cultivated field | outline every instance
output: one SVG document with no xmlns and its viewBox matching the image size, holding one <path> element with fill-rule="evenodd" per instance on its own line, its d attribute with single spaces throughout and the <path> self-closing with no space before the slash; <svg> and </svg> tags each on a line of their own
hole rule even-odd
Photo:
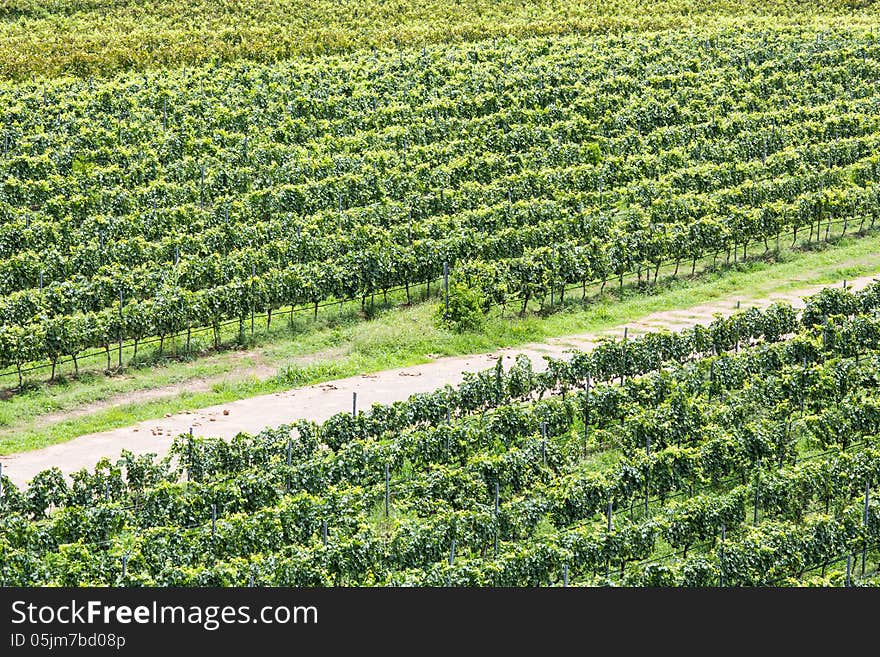
<svg viewBox="0 0 880 657">
<path fill-rule="evenodd" d="M 4 584 L 229 585 L 385 585 L 538 586 L 549 584 L 684 586 L 877 584 L 880 508 L 871 490 L 880 475 L 878 379 L 880 283 L 855 293 L 829 288 L 808 300 L 800 316 L 789 304 L 777 303 L 675 333 L 647 333 L 637 338 L 605 341 L 590 352 L 576 352 L 536 373 L 528 357 L 465 376 L 464 383 L 356 414 L 340 413 L 321 423 L 306 422 L 229 440 L 179 436 L 166 459 L 124 453 L 119 462 L 102 461 L 92 472 L 80 471 L 68 484 L 57 468 L 39 473 L 23 494 L 5 480 L 1 572 Z"/>
<path fill-rule="evenodd" d="M 880 537 L 877 377 L 880 252 L 880 44 L 874 31 L 879 15 L 871 2 L 568 2 L 306 2 L 295 0 L 177 3 L 0 1 L 0 494 L 0 584 L 260 585 L 875 585 Z M 354 413 L 340 410 L 360 393 Z"/>
</svg>

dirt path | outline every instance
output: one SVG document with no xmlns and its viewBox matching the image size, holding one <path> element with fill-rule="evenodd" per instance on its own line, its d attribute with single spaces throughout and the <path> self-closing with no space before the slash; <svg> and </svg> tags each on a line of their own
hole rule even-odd
<svg viewBox="0 0 880 657">
<path fill-rule="evenodd" d="M 491 353 L 459 357 L 445 357 L 426 364 L 358 376 L 185 412 L 119 429 L 79 437 L 64 443 L 0 458 L 4 471 L 17 485 L 21 485 L 42 469 L 57 466 L 66 473 L 92 467 L 102 457 L 117 458 L 123 448 L 138 454 L 150 452 L 164 455 L 174 436 L 192 429 L 195 434 L 230 438 L 239 432 L 255 433 L 264 428 L 287 423 L 300 418 L 321 421 L 338 412 L 351 410 L 353 393 L 357 391 L 358 409 L 366 409 L 373 403 L 389 403 L 407 398 L 413 393 L 431 391 L 448 383 L 454 385 L 460 382 L 464 371 L 477 371 L 490 367 L 500 354 L 511 361 L 517 353 L 522 353 L 532 358 L 536 371 L 544 366 L 543 355 L 562 356 L 567 349 L 589 350 L 603 336 L 622 335 L 625 326 L 632 336 L 662 328 L 677 330 L 700 323 L 708 324 L 716 313 L 728 315 L 735 311 L 739 298 L 743 307 L 765 307 L 776 301 L 788 301 L 797 307 L 803 305 L 801 299 L 826 286 L 818 285 L 783 293 L 773 293 L 762 299 L 730 297 L 684 309 L 652 313 L 636 321 L 597 334 L 582 334 L 550 339 L 545 343 L 502 349 Z M 847 282 L 854 289 L 860 289 L 874 280 L 872 275 Z"/>
<path fill-rule="evenodd" d="M 46 427 L 58 422 L 89 415 L 120 406 L 146 402 L 175 396 L 183 392 L 208 392 L 217 384 L 234 382 L 254 377 L 262 380 L 277 374 L 277 369 L 266 364 L 261 354 L 257 352 L 245 351 L 234 354 L 236 362 L 248 358 L 255 360 L 256 364 L 236 369 L 232 374 L 226 373 L 213 376 L 199 377 L 150 389 L 142 389 L 114 394 L 105 399 L 87 403 L 72 409 L 55 411 L 38 416 L 27 426 L 37 428 Z M 12 428 L 0 431 L 0 438 L 14 433 L 16 429 Z"/>
</svg>

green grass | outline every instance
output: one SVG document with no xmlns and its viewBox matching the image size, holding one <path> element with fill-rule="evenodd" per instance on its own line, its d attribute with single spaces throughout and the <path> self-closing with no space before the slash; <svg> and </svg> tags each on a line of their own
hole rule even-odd
<svg viewBox="0 0 880 657">
<path fill-rule="evenodd" d="M 86 434 L 124 426 L 172 413 L 358 374 L 429 362 L 438 356 L 472 354 L 576 333 L 601 332 L 653 312 L 687 307 L 733 296 L 744 299 L 880 272 L 880 234 L 857 239 L 845 238 L 832 247 L 798 252 L 783 251 L 776 260 L 756 260 L 677 279 L 663 278 L 645 294 L 627 287 L 621 300 L 615 288 L 581 303 L 579 293 L 571 293 L 564 306 L 545 316 L 532 312 L 521 318 L 492 310 L 482 331 L 458 334 L 435 327 L 432 320 L 436 299 L 406 307 L 391 296 L 387 307 L 376 309 L 369 321 L 364 319 L 356 303 L 322 312 L 316 321 L 307 314 L 295 317 L 291 328 L 288 318 L 276 317 L 270 330 L 259 331 L 247 352 L 228 350 L 185 361 L 145 359 L 144 367 L 127 367 L 121 375 L 111 376 L 90 372 L 52 384 L 30 384 L 22 393 L 8 393 L 0 405 L 0 455 L 40 448 Z M 134 398 L 119 404 L 119 396 L 185 383 L 192 389 L 156 399 Z M 279 373 L 262 378 L 237 374 L 257 364 Z M 221 379 L 199 391 L 193 382 L 213 378 Z M 88 407 L 106 400 L 113 402 L 112 407 Z M 58 414 L 57 421 L 47 422 L 48 413 Z"/>
</svg>

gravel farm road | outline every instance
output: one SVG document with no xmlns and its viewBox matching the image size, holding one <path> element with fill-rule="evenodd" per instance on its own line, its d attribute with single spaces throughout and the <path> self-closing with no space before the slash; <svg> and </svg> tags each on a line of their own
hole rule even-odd
<svg viewBox="0 0 880 657">
<path fill-rule="evenodd" d="M 742 308 L 767 306 L 776 301 L 787 301 L 798 307 L 803 305 L 801 299 L 826 286 L 818 285 L 756 299 L 731 297 L 684 309 L 652 313 L 640 319 L 601 333 L 573 335 L 551 339 L 542 344 L 530 344 L 477 355 L 440 358 L 425 364 L 351 377 L 180 413 L 126 427 L 78 437 L 69 441 L 36 450 L 0 457 L 4 472 L 17 486 L 22 486 L 41 470 L 55 466 L 68 474 L 84 468 L 91 468 L 103 457 L 118 458 L 123 448 L 137 454 L 152 452 L 159 455 L 166 453 L 176 435 L 193 430 L 194 434 L 230 438 L 240 432 L 256 433 L 262 429 L 288 423 L 301 418 L 320 422 L 341 411 L 350 411 L 355 391 L 359 409 L 366 409 L 373 403 L 389 403 L 406 398 L 414 393 L 430 391 L 447 384 L 457 385 L 465 371 L 478 371 L 492 366 L 500 355 L 510 364 L 520 352 L 531 358 L 537 371 L 544 367 L 543 355 L 561 357 L 568 349 L 589 350 L 602 337 L 621 336 L 625 326 L 633 336 L 662 328 L 677 330 L 700 323 L 708 324 L 716 313 L 728 315 L 734 312 L 738 300 L 742 301 Z M 860 289 L 875 280 L 874 275 L 847 281 L 848 288 Z"/>
</svg>

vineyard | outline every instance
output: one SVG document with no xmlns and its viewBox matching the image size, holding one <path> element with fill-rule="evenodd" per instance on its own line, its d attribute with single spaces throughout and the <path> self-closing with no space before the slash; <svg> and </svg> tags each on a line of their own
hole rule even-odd
<svg viewBox="0 0 880 657">
<path fill-rule="evenodd" d="M 35 76 L 104 76 L 127 70 L 146 70 L 245 60 L 271 62 L 298 57 L 360 50 L 471 41 L 492 37 L 634 32 L 714 26 L 759 28 L 786 25 L 871 27 L 876 24 L 876 10 L 869 0 L 827 0 L 823 2 L 784 0 L 753 0 L 697 2 L 690 0 L 613 0 L 600 3 L 576 3 L 554 0 L 525 3 L 512 0 L 471 0 L 467 3 L 438 0 L 339 0 L 335 2 L 294 0 L 243 0 L 233 3 L 199 0 L 184 3 L 149 0 L 0 0 L 0 78 L 22 80 Z"/>
<path fill-rule="evenodd" d="M 173 2 L 117 0 L 0 0 L 0 587 L 880 587 L 880 44 L 877 5 L 867 0 L 812 2 L 489 0 L 261 0 Z M 27 640 L 15 627 L 13 648 Z"/>
<path fill-rule="evenodd" d="M 393 289 L 432 285 L 449 265 L 452 278 L 478 291 L 483 303 L 522 312 L 560 298 L 566 286 L 621 282 L 625 273 L 653 281 L 663 263 L 692 272 L 700 258 L 746 259 L 748 244 L 764 253 L 786 242 L 816 242 L 873 229 L 878 211 L 878 80 L 880 47 L 871 33 L 792 29 L 746 33 L 730 30 L 492 40 L 456 45 L 370 51 L 270 64 L 244 63 L 126 74 L 104 80 L 71 77 L 0 85 L 0 367 L 19 374 L 31 364 L 73 360 L 87 350 L 103 350 L 109 370 L 113 346 L 183 335 L 207 326 L 219 346 L 222 322 L 239 320 L 240 333 L 254 313 L 266 314 L 346 299 L 367 300 Z"/>
<path fill-rule="evenodd" d="M 746 311 L 677 333 L 661 332 L 624 340 L 607 340 L 590 352 L 574 352 L 537 373 L 527 358 L 466 377 L 464 383 L 356 414 L 342 413 L 321 424 L 308 422 L 226 441 L 180 435 L 167 458 L 128 455 L 65 479 L 58 470 L 46 470 L 21 491 L 3 476 L 0 500 L 0 585 L 258 586 L 411 585 L 421 586 L 666 585 L 700 586 L 871 585 L 880 584 L 880 442 L 880 378 L 880 283 L 858 292 L 828 288 L 808 299 L 801 314 L 785 303 Z"/>
</svg>

